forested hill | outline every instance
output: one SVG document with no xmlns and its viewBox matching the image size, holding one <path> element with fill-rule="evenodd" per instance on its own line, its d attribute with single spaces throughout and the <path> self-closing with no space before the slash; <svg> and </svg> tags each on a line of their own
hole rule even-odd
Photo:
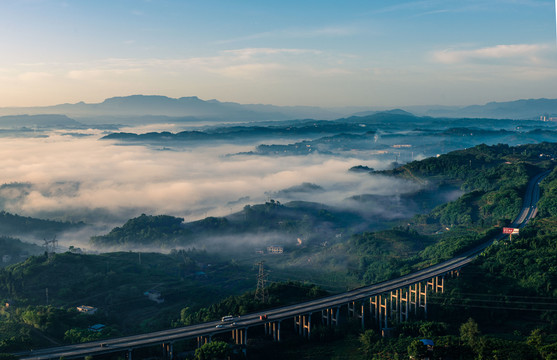
<svg viewBox="0 0 557 360">
<path fill-rule="evenodd" d="M 44 238 L 51 238 L 65 231 L 76 230 L 86 225 L 82 222 L 66 222 L 33 218 L 10 213 L 5 211 L 0 211 L 0 235 L 7 236 L 30 236 L 34 237 L 38 240 L 42 240 Z"/>
<path fill-rule="evenodd" d="M 530 176 L 549 166 L 553 157 L 557 152 L 557 144 L 551 143 L 511 147 L 504 145 L 482 145 L 419 161 L 415 161 L 388 171 L 369 172 L 375 174 L 403 177 L 422 183 L 429 183 L 428 190 L 435 195 L 436 187 L 448 183 L 459 186 L 468 194 L 445 208 L 435 210 L 427 222 L 434 218 L 443 226 L 463 225 L 469 222 L 483 221 L 482 225 L 493 225 L 509 219 L 517 212 L 521 202 L 522 191 Z M 97 246 L 134 246 L 155 245 L 168 248 L 191 245 L 197 240 L 209 237 L 274 233 L 294 239 L 303 237 L 307 240 L 334 241 L 336 234 L 345 233 L 351 229 L 362 231 L 371 230 L 364 218 L 349 209 L 339 209 L 321 204 L 294 202 L 283 204 L 272 200 L 264 204 L 246 206 L 241 212 L 224 217 L 212 217 L 184 224 L 183 219 L 164 215 L 144 215 L 130 220 L 122 226 L 115 228 L 107 234 L 91 237 L 91 243 Z M 437 205 L 443 201 L 439 199 L 424 205 L 427 194 L 415 194 L 413 201 L 422 203 L 422 211 L 432 210 L 426 206 Z M 462 210 L 467 204 L 471 205 L 471 210 Z M 382 199 L 383 205 L 388 205 L 387 199 Z M 404 201 L 405 197 L 401 196 L 399 201 Z M 492 192 L 501 188 L 502 192 Z"/>
<path fill-rule="evenodd" d="M 284 205 L 273 199 L 264 204 L 248 205 L 240 212 L 224 217 L 210 217 L 193 222 L 183 223 L 184 219 L 166 215 L 142 215 L 127 221 L 123 226 L 112 229 L 108 234 L 92 237 L 90 241 L 96 246 L 125 246 L 132 247 L 136 246 L 155 245 L 166 248 L 170 248 L 178 246 L 190 246 L 199 240 L 215 237 L 251 236 L 281 234 L 283 238 L 287 237 L 293 241 L 298 237 L 307 234 L 306 239 L 334 235 L 336 230 L 359 225 L 363 220 L 357 213 L 349 210 L 338 210 L 319 204 L 304 202 L 292 202 Z"/>
<path fill-rule="evenodd" d="M 502 164 L 519 162 L 530 163 L 537 163 L 554 158 L 557 154 L 557 143 L 545 143 L 523 145 L 514 147 L 505 144 L 501 144 L 490 146 L 483 144 L 468 149 L 455 151 L 435 157 L 428 158 L 420 161 L 414 161 L 396 168 L 392 170 L 380 172 L 384 174 L 402 176 L 413 178 L 440 177 L 463 181 L 467 180 L 471 176 L 476 176 L 478 172 L 490 169 Z"/>
</svg>

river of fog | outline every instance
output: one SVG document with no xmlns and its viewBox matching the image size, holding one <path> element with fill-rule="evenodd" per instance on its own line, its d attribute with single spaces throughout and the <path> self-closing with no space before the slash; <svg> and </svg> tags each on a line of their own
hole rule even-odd
<svg viewBox="0 0 557 360">
<path fill-rule="evenodd" d="M 0 166 L 3 170 L 0 191 L 0 200 L 5 211 L 21 215 L 49 219 L 79 221 L 95 226 L 96 231 L 108 231 L 114 226 L 120 226 L 128 219 L 142 214 L 166 214 L 181 217 L 189 221 L 211 216 L 222 216 L 242 209 L 245 205 L 265 202 L 271 198 L 283 202 L 294 199 L 320 202 L 331 205 L 340 205 L 349 197 L 362 194 L 398 194 L 416 190 L 417 185 L 406 182 L 347 171 L 353 166 L 362 164 L 380 170 L 390 165 L 386 162 L 368 158 L 348 157 L 334 157 L 316 154 L 303 156 L 272 157 L 248 155 L 228 155 L 252 150 L 254 145 L 204 145 L 176 148 L 123 145 L 100 139 L 103 135 L 100 131 L 89 130 L 68 134 L 53 131 L 47 137 L 3 138 L 0 148 Z M 305 183 L 318 185 L 321 191 L 282 191 Z"/>
</svg>

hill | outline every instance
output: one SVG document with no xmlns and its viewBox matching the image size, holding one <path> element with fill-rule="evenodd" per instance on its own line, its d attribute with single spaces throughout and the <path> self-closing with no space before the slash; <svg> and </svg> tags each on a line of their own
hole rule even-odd
<svg viewBox="0 0 557 360">
<path fill-rule="evenodd" d="M 10 213 L 2 210 L 0 213 L 0 235 L 23 237 L 31 237 L 39 241 L 45 238 L 52 238 L 66 231 L 77 230 L 83 227 L 85 224 L 81 222 L 66 222 L 33 218 Z"/>
<path fill-rule="evenodd" d="M 541 98 L 539 99 L 523 99 L 514 101 L 502 102 L 492 102 L 482 105 L 474 105 L 457 108 L 451 108 L 443 107 L 439 108 L 431 107 L 428 109 L 423 108 L 420 110 L 409 107 L 410 111 L 414 110 L 429 116 L 440 117 L 463 117 L 486 118 L 513 119 L 538 119 L 542 116 L 553 117 L 557 117 L 557 99 L 549 99 Z"/>
</svg>

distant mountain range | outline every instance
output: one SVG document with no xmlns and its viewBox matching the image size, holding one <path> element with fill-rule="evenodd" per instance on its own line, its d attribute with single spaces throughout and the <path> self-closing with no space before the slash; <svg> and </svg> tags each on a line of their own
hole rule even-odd
<svg viewBox="0 0 557 360">
<path fill-rule="evenodd" d="M 474 105 L 463 107 L 410 107 L 406 109 L 415 113 L 435 117 L 463 117 L 484 118 L 517 119 L 540 119 L 540 116 L 557 117 L 557 99 L 543 99 L 527 99 L 505 102 L 491 102 L 484 105 Z"/>
<path fill-rule="evenodd" d="M 165 96 L 147 95 L 133 95 L 124 97 L 115 97 L 107 99 L 101 103 L 88 104 L 83 102 L 42 107 L 22 107 L 0 108 L 0 115 L 27 115 L 50 114 L 62 114 L 80 120 L 84 118 L 89 119 L 103 117 L 106 122 L 113 122 L 127 118 L 133 117 L 140 122 L 154 122 L 154 120 L 164 121 L 171 117 L 175 122 L 177 118 L 183 121 L 207 120 L 232 121 L 248 121 L 287 120 L 304 118 L 327 119 L 335 119 L 343 115 L 334 111 L 317 107 L 303 106 L 247 105 L 229 102 L 222 102 L 215 100 L 202 100 L 197 97 L 170 98 Z"/>
<path fill-rule="evenodd" d="M 243 104 L 213 100 L 202 100 L 197 97 L 170 98 L 165 96 L 149 95 L 134 95 L 130 96 L 109 98 L 100 103 L 87 104 L 83 102 L 42 107 L 22 107 L 0 108 L 0 115 L 63 115 L 74 118 L 83 123 L 111 123 L 134 124 L 170 121 L 185 121 L 208 120 L 238 122 L 307 119 L 329 120 L 352 116 L 365 116 L 386 110 L 372 107 L 351 107 L 325 108 L 306 106 L 280 106 L 256 104 Z M 557 117 L 557 99 L 530 99 L 505 102 L 491 102 L 484 105 L 475 105 L 463 107 L 439 106 L 410 106 L 391 111 L 395 114 L 458 118 L 462 117 L 479 118 L 536 119 L 543 115 L 550 117 Z M 3 117 L 2 121 L 16 121 L 16 118 L 7 119 Z"/>
</svg>

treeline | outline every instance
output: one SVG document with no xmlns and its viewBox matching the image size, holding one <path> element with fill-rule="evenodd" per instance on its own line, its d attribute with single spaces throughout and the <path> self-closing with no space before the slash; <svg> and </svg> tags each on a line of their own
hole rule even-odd
<svg viewBox="0 0 557 360">
<path fill-rule="evenodd" d="M 166 215 L 142 215 L 136 218 L 128 220 L 123 226 L 114 228 L 108 234 L 91 237 L 90 242 L 97 246 L 120 246 L 153 245 L 169 249 L 179 246 L 191 245 L 198 240 L 202 241 L 209 237 L 216 236 L 229 236 L 246 234 L 255 235 L 259 233 L 266 234 L 276 233 L 286 235 L 292 242 L 298 237 L 302 236 L 310 240 L 314 238 L 319 240 L 325 237 L 333 237 L 337 229 L 343 229 L 361 223 L 361 217 L 355 213 L 348 210 L 337 210 L 324 205 L 304 202 L 293 202 L 286 205 L 272 199 L 263 204 L 247 205 L 240 212 L 224 217 L 209 217 L 196 221 L 184 223 L 184 219 Z"/>
<path fill-rule="evenodd" d="M 433 178 L 438 177 L 443 179 L 447 179 L 463 181 L 472 176 L 476 176 L 479 171 L 484 171 L 507 162 L 530 162 L 539 163 L 552 157 L 557 156 L 557 143 L 551 143 L 544 142 L 537 144 L 530 144 L 513 147 L 506 144 L 499 144 L 490 146 L 483 144 L 464 150 L 459 150 L 418 161 L 414 161 L 391 170 L 377 172 L 382 174 L 402 176 L 412 178 Z"/>
<path fill-rule="evenodd" d="M 40 219 L 12 214 L 2 210 L 0 213 L 0 235 L 8 236 L 19 235 L 34 235 L 38 237 L 52 237 L 59 233 L 66 231 L 79 229 L 85 225 L 83 222 L 66 222 Z"/>
<path fill-rule="evenodd" d="M 156 216 L 141 214 L 139 217 L 128 220 L 122 227 L 116 227 L 107 234 L 102 236 L 95 236 L 91 237 L 90 242 L 96 245 L 111 245 L 113 246 L 127 244 L 143 245 L 148 244 L 164 244 L 168 247 L 172 247 L 179 243 L 184 243 L 189 234 L 182 226 L 184 219 L 166 215 L 160 215 Z"/>
<path fill-rule="evenodd" d="M 33 244 L 24 242 L 16 238 L 5 236 L 0 236 L 0 267 L 19 262 L 31 255 L 38 254 L 44 251 L 43 247 Z"/>
<path fill-rule="evenodd" d="M 266 287 L 265 302 L 255 299 L 255 291 L 250 291 L 243 294 L 229 297 L 217 303 L 208 306 L 195 309 L 188 307 L 183 308 L 180 313 L 180 319 L 175 324 L 175 326 L 190 325 L 205 322 L 217 320 L 224 316 L 229 315 L 237 316 L 255 312 L 269 308 L 273 308 L 313 299 L 327 295 L 327 292 L 317 286 L 305 284 L 299 282 L 287 281 L 289 282 L 272 283 Z"/>
</svg>

